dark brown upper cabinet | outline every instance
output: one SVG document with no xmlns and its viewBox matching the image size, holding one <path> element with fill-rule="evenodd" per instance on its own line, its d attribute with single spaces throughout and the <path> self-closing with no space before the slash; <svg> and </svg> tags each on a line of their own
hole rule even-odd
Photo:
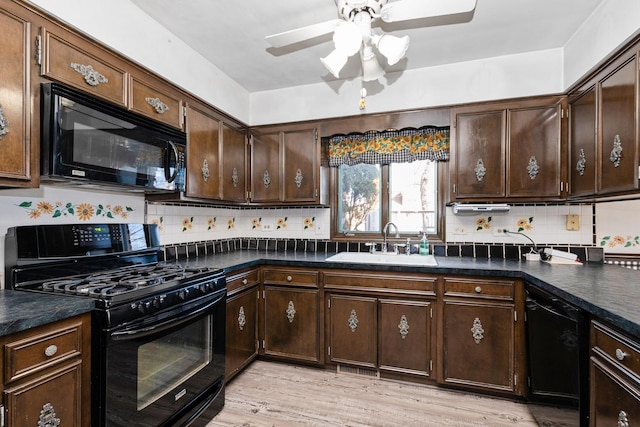
<svg viewBox="0 0 640 427">
<path fill-rule="evenodd" d="M 553 200 L 561 198 L 565 190 L 563 175 L 563 145 L 565 131 L 563 121 L 566 102 L 564 97 L 543 97 L 510 102 L 492 103 L 452 109 L 451 154 L 451 201 L 532 200 Z"/>
</svg>

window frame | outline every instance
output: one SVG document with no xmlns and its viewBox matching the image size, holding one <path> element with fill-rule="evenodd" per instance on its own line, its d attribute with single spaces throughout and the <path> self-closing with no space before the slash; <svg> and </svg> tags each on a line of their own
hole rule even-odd
<svg viewBox="0 0 640 427">
<path fill-rule="evenodd" d="M 382 231 L 378 233 L 365 232 L 359 233 L 350 233 L 338 232 L 338 208 L 339 200 L 338 187 L 339 172 L 337 167 L 330 167 L 330 205 L 331 227 L 330 234 L 331 240 L 337 241 L 354 242 L 379 242 L 383 241 L 383 236 Z M 444 243 L 446 234 L 445 226 L 446 212 L 446 201 L 448 197 L 449 170 L 448 162 L 436 161 L 437 193 L 436 199 L 437 207 L 437 234 L 428 234 L 429 243 Z M 383 225 L 389 222 L 390 213 L 389 210 L 389 182 L 390 174 L 388 165 L 381 165 L 381 180 L 383 188 L 381 192 L 381 224 Z M 422 236 L 422 232 L 405 233 L 400 232 L 400 239 L 410 238 L 413 240 L 418 239 Z"/>
</svg>

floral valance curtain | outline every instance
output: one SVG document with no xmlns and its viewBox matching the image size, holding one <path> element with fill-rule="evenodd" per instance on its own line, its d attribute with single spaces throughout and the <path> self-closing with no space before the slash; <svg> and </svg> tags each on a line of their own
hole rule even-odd
<svg viewBox="0 0 640 427">
<path fill-rule="evenodd" d="M 377 131 L 371 131 L 364 133 L 353 133 L 346 135 L 336 135 L 329 138 L 329 166 L 336 167 L 343 164 L 352 165 L 360 163 L 375 164 L 382 164 L 411 162 L 417 160 L 424 160 L 445 161 L 449 159 L 450 140 L 449 135 L 449 127 L 426 126 L 419 128 L 406 128 L 399 130 Z"/>
</svg>

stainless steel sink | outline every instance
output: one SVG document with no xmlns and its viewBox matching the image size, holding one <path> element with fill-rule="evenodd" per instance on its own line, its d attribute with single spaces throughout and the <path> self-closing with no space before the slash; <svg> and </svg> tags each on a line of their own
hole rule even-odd
<svg viewBox="0 0 640 427">
<path fill-rule="evenodd" d="M 353 263 L 368 264 L 400 265 L 417 266 L 438 266 L 437 261 L 433 255 L 422 256 L 418 255 L 412 255 L 408 256 L 403 254 L 388 253 L 378 252 L 374 253 L 362 252 L 341 252 L 326 259 L 327 262 Z"/>
</svg>

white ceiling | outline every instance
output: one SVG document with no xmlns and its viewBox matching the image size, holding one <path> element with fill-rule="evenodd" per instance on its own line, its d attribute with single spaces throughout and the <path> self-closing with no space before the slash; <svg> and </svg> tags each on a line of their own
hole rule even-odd
<svg viewBox="0 0 640 427">
<path fill-rule="evenodd" d="M 238 1 L 188 0 L 130 0 L 136 5 L 251 93 L 262 91 L 331 81 L 335 79 L 318 60 L 333 51 L 331 35 L 325 36 L 277 49 L 271 47 L 265 40 L 265 36 L 337 18 L 338 14 L 334 0 L 250 0 Z M 383 30 L 397 36 L 410 35 L 411 43 L 404 59 L 390 68 L 381 57 L 380 62 L 388 72 L 421 68 L 498 56 L 563 47 L 584 21 L 605 0 L 477 0 L 476 10 L 467 22 L 444 24 L 427 19 L 414 20 L 380 26 Z M 341 78 L 358 78 L 360 71 L 359 56 L 354 55 L 340 74 Z"/>
</svg>

